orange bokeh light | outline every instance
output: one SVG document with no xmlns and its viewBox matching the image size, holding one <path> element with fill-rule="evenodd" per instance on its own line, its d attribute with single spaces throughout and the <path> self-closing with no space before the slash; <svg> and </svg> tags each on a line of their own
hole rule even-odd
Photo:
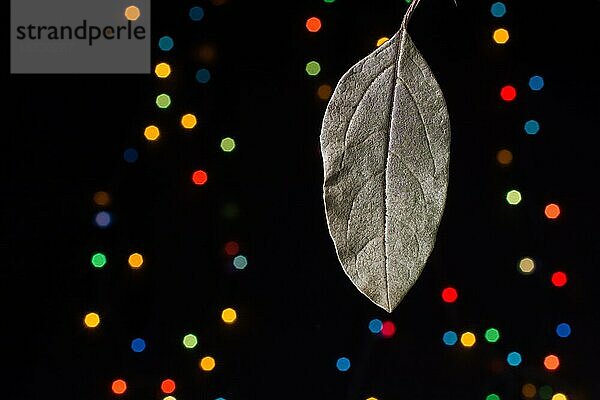
<svg viewBox="0 0 600 400">
<path fill-rule="evenodd" d="M 547 355 L 544 360 L 544 364 L 545 368 L 551 371 L 558 369 L 560 362 L 559 358 L 555 355 Z"/>
<path fill-rule="evenodd" d="M 310 17 L 306 22 L 306 27 L 309 32 L 318 32 L 321 28 L 322 24 L 320 19 L 316 17 Z"/>
<path fill-rule="evenodd" d="M 549 203 L 545 208 L 544 212 L 547 218 L 552 219 L 557 219 L 560 214 L 560 209 L 558 205 L 553 203 Z"/>
</svg>

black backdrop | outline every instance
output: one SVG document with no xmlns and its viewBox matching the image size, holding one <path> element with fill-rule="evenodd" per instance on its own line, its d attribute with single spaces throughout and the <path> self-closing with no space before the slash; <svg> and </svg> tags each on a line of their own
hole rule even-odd
<svg viewBox="0 0 600 400">
<path fill-rule="evenodd" d="M 119 376 L 129 383 L 126 399 L 160 398 L 159 381 L 171 376 L 177 383 L 177 399 L 320 399 L 482 399 L 493 391 L 505 399 L 518 399 L 522 383 L 548 384 L 578 400 L 598 397 L 598 312 L 594 305 L 598 262 L 596 230 L 598 99 L 599 2 L 558 3 L 506 1 L 509 12 L 500 21 L 489 14 L 490 2 L 422 1 L 408 29 L 444 91 L 452 122 L 451 173 L 447 204 L 434 251 L 422 276 L 399 307 L 390 316 L 373 305 L 354 288 L 339 266 L 326 228 L 321 197 L 322 166 L 317 144 L 325 103 L 314 95 L 321 83 L 334 85 L 347 68 L 373 50 L 376 38 L 393 35 L 407 6 L 403 1 L 249 2 L 232 0 L 221 6 L 200 2 L 207 14 L 200 23 L 191 23 L 186 14 L 193 2 L 152 2 L 153 62 L 168 60 L 174 67 L 173 77 L 161 82 L 152 75 L 10 76 L 4 125 L 7 172 L 2 191 L 9 204 L 3 209 L 5 285 L 5 367 L 17 376 L 6 385 L 10 398 L 111 399 L 110 382 Z M 94 227 L 92 194 L 99 189 L 111 193 L 114 224 L 106 231 Z M 479 341 L 473 349 L 443 346 L 441 335 L 447 329 L 476 332 Z M 234 271 L 222 248 L 227 240 L 237 240 L 250 263 L 244 271 Z M 394 320 L 398 332 L 389 340 L 369 333 L 367 322 L 373 317 Z M 192 134 L 178 128 L 178 117 L 189 110 L 198 114 L 199 124 Z M 517 273 L 516 262 L 527 254 L 537 261 L 537 271 L 527 278 Z M 548 276 L 555 269 L 565 269 L 570 279 L 565 289 L 552 288 Z M 512 104 L 499 101 L 498 90 L 507 82 L 517 86 L 518 97 Z M 98 249 L 106 252 L 110 262 L 102 271 L 91 268 L 88 257 Z M 505 47 L 492 43 L 491 32 L 498 26 L 508 27 L 512 37 Z M 100 327 L 93 331 L 83 328 L 82 316 L 93 309 L 103 317 Z M 544 370 L 541 360 L 549 352 L 559 355 L 563 366 L 553 374 Z M 458 287 L 460 299 L 451 306 L 440 301 L 440 290 L 447 285 Z M 234 326 L 224 326 L 218 315 L 225 306 L 234 306 L 240 317 Z M 156 144 L 145 141 L 142 128 L 153 121 L 164 133 Z M 211 373 L 200 372 L 196 363 L 203 354 L 214 354 L 218 367 Z M 499 167 L 494 156 L 500 148 L 510 148 L 516 158 L 510 167 Z M 133 250 L 145 255 L 144 269 L 132 273 L 125 261 Z M 163 55 L 153 44 L 165 33 L 175 38 L 175 50 Z M 525 200 L 517 207 L 508 207 L 503 195 L 512 187 L 520 188 Z M 196 167 L 207 170 L 210 182 L 201 188 L 190 184 L 190 174 Z M 556 222 L 543 218 L 544 204 L 558 202 L 564 212 Z M 488 326 L 499 327 L 503 338 L 495 345 L 485 344 L 481 335 Z M 528 138 L 521 126 L 532 115 L 542 123 L 542 132 Z M 163 91 L 175 100 L 170 110 L 157 111 L 153 98 Z M 184 349 L 180 340 L 187 331 L 197 332 L 200 346 L 192 351 Z M 573 326 L 571 338 L 559 340 L 552 330 L 563 319 Z M 528 78 L 536 73 L 544 77 L 547 85 L 537 94 L 527 89 Z M 212 70 L 209 84 L 197 85 L 192 74 L 202 65 Z M 503 360 L 511 349 L 523 353 L 523 365 L 512 369 Z M 221 137 L 234 136 L 238 149 L 227 155 L 218 149 Z M 304 21 L 315 14 L 324 24 L 320 33 L 308 34 Z M 323 66 L 319 77 L 307 77 L 303 65 L 314 58 Z M 198 46 L 213 45 L 217 56 L 211 63 L 198 58 Z M 148 349 L 137 355 L 128 348 L 133 337 L 144 337 Z M 121 156 L 126 147 L 138 148 L 140 159 L 128 165 Z M 335 360 L 344 354 L 353 364 L 347 374 L 336 371 Z"/>
</svg>

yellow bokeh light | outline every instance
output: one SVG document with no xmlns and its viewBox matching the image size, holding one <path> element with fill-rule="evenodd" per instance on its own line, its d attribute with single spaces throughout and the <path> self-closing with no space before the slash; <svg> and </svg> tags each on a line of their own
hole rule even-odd
<svg viewBox="0 0 600 400">
<path fill-rule="evenodd" d="M 158 139 L 160 135 L 160 131 L 159 130 L 156 126 L 153 125 L 147 126 L 144 131 L 144 135 L 148 141 L 154 141 Z"/>
<path fill-rule="evenodd" d="M 388 41 L 390 39 L 387 37 L 382 37 L 378 39 L 376 43 L 376 46 L 379 47 Z"/>
<path fill-rule="evenodd" d="M 128 262 L 131 267 L 132 268 L 136 269 L 141 267 L 143 263 L 143 258 L 141 254 L 137 253 L 134 253 L 129 256 L 128 261 Z"/>
<path fill-rule="evenodd" d="M 171 395 L 164 397 L 163 400 L 175 400 L 177 399 L 173 396 L 169 396 Z"/>
<path fill-rule="evenodd" d="M 561 393 L 556 393 L 552 396 L 552 400 L 567 400 L 567 396 Z"/>
<path fill-rule="evenodd" d="M 98 314 L 93 312 L 89 312 L 91 313 L 86 314 L 84 318 L 84 323 L 87 327 L 92 328 L 94 328 L 98 326 L 100 322 L 100 318 Z"/>
<path fill-rule="evenodd" d="M 206 356 L 201 359 L 199 364 L 200 368 L 204 371 L 212 371 L 215 367 L 216 363 L 214 358 L 210 356 Z"/>
<path fill-rule="evenodd" d="M 234 323 L 237 318 L 237 314 L 235 310 L 232 308 L 227 308 L 222 311 L 222 312 L 221 316 L 223 321 L 226 323 L 230 324 Z"/>
<path fill-rule="evenodd" d="M 124 14 L 127 19 L 131 21 L 135 21 L 139 18 L 141 14 L 139 8 L 136 6 L 130 6 L 125 9 L 125 10 Z"/>
<path fill-rule="evenodd" d="M 503 28 L 499 28 L 494 31 L 493 36 L 494 41 L 499 44 L 505 44 L 509 39 L 509 32 L 505 29 Z"/>
<path fill-rule="evenodd" d="M 526 258 L 521 259 L 518 266 L 520 271 L 524 274 L 528 274 L 532 273 L 535 269 L 535 264 L 534 260 L 528 257 L 524 257 Z"/>
<path fill-rule="evenodd" d="M 471 332 L 466 332 L 462 334 L 460 339 L 461 343 L 464 347 L 471 347 L 476 343 L 476 339 L 475 335 Z"/>
<path fill-rule="evenodd" d="M 195 127 L 197 123 L 197 119 L 196 119 L 195 115 L 189 113 L 184 115 L 181 119 L 181 124 L 184 128 L 189 129 L 191 129 Z"/>
<path fill-rule="evenodd" d="M 365 400 L 378 400 L 378 399 L 374 397 L 370 397 Z"/>
<path fill-rule="evenodd" d="M 164 78 L 168 77 L 171 73 L 171 68 L 169 64 L 163 62 L 158 64 L 157 64 L 155 68 L 155 72 L 156 76 L 160 78 Z"/>
</svg>

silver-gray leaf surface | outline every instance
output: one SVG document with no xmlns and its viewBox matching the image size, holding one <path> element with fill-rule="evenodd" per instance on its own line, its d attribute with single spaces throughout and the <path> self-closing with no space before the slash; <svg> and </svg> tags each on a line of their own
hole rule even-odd
<svg viewBox="0 0 600 400">
<path fill-rule="evenodd" d="M 327 107 L 323 122 L 320 140 L 324 166 L 324 199 L 328 228 L 344 271 L 358 289 L 376 304 L 390 312 L 397 306 L 418 278 L 433 248 L 445 201 L 448 181 L 450 133 L 449 118 L 442 92 L 427 64 L 414 45 L 406 30 L 407 22 L 418 0 L 411 5 L 403 21 L 401 29 L 387 42 L 351 68 L 340 80 Z"/>
</svg>

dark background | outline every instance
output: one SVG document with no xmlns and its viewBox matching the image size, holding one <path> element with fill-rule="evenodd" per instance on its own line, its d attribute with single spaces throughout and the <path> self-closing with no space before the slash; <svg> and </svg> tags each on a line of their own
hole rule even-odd
<svg viewBox="0 0 600 400">
<path fill-rule="evenodd" d="M 177 381 L 176 399 L 367 399 L 482 399 L 493 391 L 505 399 L 518 399 L 523 383 L 548 384 L 577 400 L 597 398 L 599 360 L 597 294 L 597 178 L 599 2 L 507 1 L 508 15 L 498 20 L 489 13 L 491 2 L 423 0 L 408 26 L 413 40 L 430 65 L 444 93 L 452 124 L 450 179 L 447 202 L 434 251 L 418 283 L 390 316 L 355 290 L 339 266 L 326 227 L 321 197 L 322 169 L 317 140 L 326 103 L 315 95 L 320 83 L 334 84 L 350 66 L 373 50 L 377 38 L 394 34 L 407 6 L 400 0 L 271 2 L 230 1 L 226 3 L 152 2 L 153 62 L 168 61 L 174 68 L 173 76 L 163 81 L 151 76 L 10 75 L 5 107 L 3 208 L 4 288 L 4 368 L 9 374 L 6 399 L 111 399 L 110 384 L 116 377 L 128 381 L 128 399 L 160 398 L 159 383 L 168 376 Z M 93 226 L 93 193 L 99 189 L 111 193 L 114 224 L 104 231 Z M 447 329 L 475 332 L 479 341 L 473 349 L 444 346 L 440 338 Z M 227 240 L 237 240 L 250 263 L 244 271 L 235 271 L 222 248 Z M 369 333 L 367 322 L 374 317 L 395 321 L 398 332 L 387 340 Z M 179 116 L 191 110 L 198 115 L 199 125 L 191 134 L 178 127 Z M 520 275 L 515 266 L 524 255 L 535 258 L 538 270 L 531 276 Z M 508 104 L 498 99 L 499 88 L 509 82 L 518 89 L 518 99 Z M 553 288 L 548 277 L 559 268 L 569 273 L 569 283 L 562 289 Z M 84 329 L 81 318 L 89 311 L 97 311 L 103 320 L 97 330 Z M 143 127 L 152 122 L 161 127 L 161 139 L 153 144 L 143 139 Z M 207 353 L 217 358 L 217 368 L 209 374 L 198 370 L 197 361 Z M 239 318 L 234 326 L 223 325 L 219 312 L 228 305 L 237 309 Z M 105 268 L 94 271 L 88 260 L 95 251 L 104 251 L 110 260 Z M 490 33 L 504 25 L 512 35 L 505 47 L 494 44 Z M 444 305 L 439 292 L 448 284 L 459 289 L 459 301 Z M 563 212 L 557 221 L 547 221 L 542 212 L 548 202 L 559 203 Z M 561 369 L 550 374 L 541 362 L 550 352 L 561 356 Z M 511 149 L 515 160 L 508 168 L 498 165 L 494 157 L 500 148 Z M 208 171 L 210 181 L 200 188 L 191 184 L 190 175 L 197 167 Z M 167 110 L 157 110 L 153 99 L 160 92 L 170 93 L 174 104 Z M 142 270 L 131 271 L 126 257 L 136 250 L 146 257 Z M 175 39 L 175 48 L 167 54 L 157 49 L 156 40 L 166 33 Z M 181 337 L 190 330 L 198 335 L 200 345 L 191 351 L 182 348 Z M 569 321 L 574 331 L 569 339 L 558 339 L 553 328 L 561 321 Z M 207 13 L 201 22 L 191 23 L 186 14 L 191 5 L 202 5 Z M 541 121 L 541 133 L 528 137 L 521 126 L 530 117 Z M 485 344 L 482 334 L 491 325 L 503 333 L 498 344 Z M 204 86 L 194 81 L 194 71 L 202 66 L 210 69 L 213 79 Z M 504 199 L 506 191 L 518 187 L 525 200 L 513 208 Z M 533 74 L 543 75 L 546 84 L 541 92 L 531 92 L 526 83 Z M 309 16 L 321 17 L 323 29 L 310 35 L 303 26 Z M 319 77 L 307 77 L 303 66 L 314 58 L 323 66 Z M 523 354 L 523 365 L 508 367 L 505 354 L 515 349 Z M 232 154 L 218 148 L 223 136 L 234 136 L 238 146 Z M 126 147 L 137 147 L 141 158 L 132 165 L 121 156 Z M 132 353 L 129 342 L 137 336 L 147 340 L 144 353 Z M 334 366 L 339 356 L 349 356 L 353 367 L 345 374 Z M 213 46 L 216 56 L 211 63 L 199 57 L 199 46 Z"/>
</svg>

